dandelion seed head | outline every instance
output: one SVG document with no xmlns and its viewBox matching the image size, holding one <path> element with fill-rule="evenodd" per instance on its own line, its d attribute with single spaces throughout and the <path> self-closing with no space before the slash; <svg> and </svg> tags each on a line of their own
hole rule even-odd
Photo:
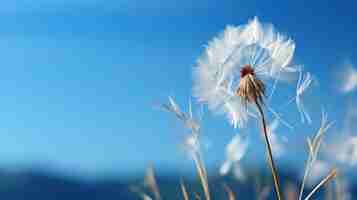
<svg viewBox="0 0 357 200">
<path fill-rule="evenodd" d="M 279 79 L 281 73 L 295 71 L 290 65 L 295 49 L 295 44 L 292 40 L 277 32 L 271 24 L 262 24 L 256 17 L 247 24 L 239 26 L 228 26 L 225 31 L 209 42 L 203 54 L 198 60 L 193 72 L 194 78 L 194 83 L 193 92 L 198 101 L 207 104 L 209 109 L 217 113 L 225 113 L 234 127 L 243 127 L 248 120 L 250 115 L 256 111 L 246 104 L 256 101 L 262 102 L 265 94 L 265 81 L 275 81 Z"/>
</svg>

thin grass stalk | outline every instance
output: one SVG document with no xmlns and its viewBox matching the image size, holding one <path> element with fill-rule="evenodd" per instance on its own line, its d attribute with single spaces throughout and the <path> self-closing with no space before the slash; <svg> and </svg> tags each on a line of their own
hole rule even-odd
<svg viewBox="0 0 357 200">
<path fill-rule="evenodd" d="M 201 154 L 198 154 L 198 160 L 200 163 L 200 165 L 202 169 L 206 182 L 208 188 L 208 177 L 205 165 L 202 158 Z"/>
<path fill-rule="evenodd" d="M 198 149 L 198 151 L 193 152 L 193 157 L 198 174 L 200 178 L 201 184 L 203 188 L 205 194 L 206 200 L 210 200 L 210 195 L 208 183 L 208 178 L 206 170 L 201 154 L 200 149 Z M 193 131 L 192 133 L 194 138 L 195 138 L 195 141 L 199 141 L 199 136 L 197 132 Z"/>
<path fill-rule="evenodd" d="M 313 141 L 310 140 L 310 138 L 307 139 L 308 147 L 309 150 L 308 159 L 306 163 L 304 175 L 302 183 L 300 188 L 299 199 L 300 200 L 302 200 L 302 197 L 307 178 L 310 174 L 311 168 L 315 160 L 319 150 L 320 146 L 322 142 L 322 139 L 324 135 L 332 123 L 330 123 L 326 125 L 325 123 L 327 123 L 327 116 L 326 116 L 323 111 L 322 116 L 322 118 L 321 125 L 317 134 L 313 139 Z"/>
<path fill-rule="evenodd" d="M 275 164 L 273 158 L 271 144 L 269 140 L 266 124 L 266 123 L 263 110 L 259 102 L 256 100 L 255 102 L 261 116 L 262 124 L 263 126 L 264 136 L 266 144 L 269 166 L 270 166 L 273 177 L 275 189 L 275 191 L 277 195 L 278 200 L 282 200 L 279 178 L 277 173 Z"/>
<path fill-rule="evenodd" d="M 302 183 L 300 187 L 299 198 L 299 200 L 302 200 L 302 198 L 305 186 L 307 179 L 310 174 L 310 171 L 314 161 L 314 157 L 316 156 L 318 149 L 320 145 L 318 145 L 318 147 L 315 146 L 321 142 L 318 142 L 321 137 L 320 136 L 322 132 L 320 130 L 322 130 L 320 127 L 319 131 L 319 132 L 314 138 L 312 143 L 310 139 L 311 138 L 307 138 L 308 150 L 309 150 L 308 157 L 307 162 L 306 160 L 304 175 Z"/>
<path fill-rule="evenodd" d="M 139 187 L 135 186 L 130 186 L 129 190 L 141 197 L 141 199 L 146 200 L 152 200 L 152 199 L 149 195 L 142 191 Z"/>
<path fill-rule="evenodd" d="M 205 169 L 203 160 L 201 154 L 201 148 L 198 148 L 198 151 L 196 152 L 198 159 L 203 167 L 202 169 L 203 169 L 206 179 L 207 179 L 207 174 L 206 169 Z M 192 133 L 191 133 L 195 139 L 195 141 L 196 141 L 200 144 L 197 146 L 201 147 L 199 135 L 199 132 L 192 129 Z"/>
<path fill-rule="evenodd" d="M 297 199 L 301 200 L 302 198 L 303 193 L 305 186 L 307 178 L 310 172 L 310 169 L 312 157 L 311 152 L 310 152 L 308 157 L 308 161 L 307 159 L 306 163 L 303 179 L 302 183 L 300 187 L 299 198 Z"/>
<path fill-rule="evenodd" d="M 183 180 L 181 180 L 181 188 L 184 199 L 185 200 L 189 200 L 188 192 L 187 191 Z"/>
<path fill-rule="evenodd" d="M 201 199 L 200 195 L 196 192 L 194 193 L 195 199 L 196 200 L 201 200 Z"/>
<path fill-rule="evenodd" d="M 333 169 L 329 174 L 329 175 L 324 178 L 314 189 L 310 192 L 304 200 L 308 200 L 310 199 L 312 195 L 316 193 L 320 187 L 321 187 L 325 184 L 327 183 L 334 178 L 337 174 L 337 169 Z"/>
<path fill-rule="evenodd" d="M 226 192 L 228 195 L 228 200 L 236 200 L 236 198 L 233 192 L 229 186 L 227 184 L 223 183 L 223 187 Z"/>
<path fill-rule="evenodd" d="M 206 178 L 205 171 L 201 161 L 200 162 L 199 156 L 196 152 L 195 154 L 194 152 L 193 157 L 198 174 L 201 182 L 201 184 L 203 188 L 206 199 L 206 200 L 210 200 L 210 195 L 209 191 L 208 182 Z"/>
<path fill-rule="evenodd" d="M 201 154 L 201 149 L 199 149 L 198 152 L 195 153 L 197 157 L 197 162 L 198 160 L 199 164 L 201 167 L 204 177 L 206 181 L 207 186 L 208 188 L 208 177 L 205 165 L 204 164 Z M 197 133 L 193 133 L 196 138 L 196 141 L 199 141 L 198 135 Z"/>
<path fill-rule="evenodd" d="M 148 195 L 144 193 L 142 194 L 141 195 L 141 196 L 143 200 L 152 200 L 152 198 Z"/>
<path fill-rule="evenodd" d="M 155 178 L 155 173 L 153 167 L 149 167 L 151 168 L 148 168 L 147 177 L 146 176 L 146 181 L 150 189 L 153 193 L 155 197 L 156 200 L 161 200 L 161 196 L 159 188 Z"/>
</svg>

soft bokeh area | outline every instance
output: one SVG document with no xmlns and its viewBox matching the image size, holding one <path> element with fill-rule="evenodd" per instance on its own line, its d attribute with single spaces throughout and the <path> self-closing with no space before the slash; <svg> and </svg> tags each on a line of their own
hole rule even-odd
<svg viewBox="0 0 357 200">
<path fill-rule="evenodd" d="M 306 108 L 312 119 L 312 124 L 300 123 L 300 116 L 295 107 L 286 109 L 285 104 L 294 97 L 296 76 L 289 80 L 292 84 L 276 91 L 277 95 L 272 104 L 281 112 L 283 118 L 294 128 L 289 128 L 282 123 L 276 124 L 274 130 L 282 142 L 281 150 L 282 156 L 276 161 L 284 184 L 301 182 L 308 153 L 307 137 L 313 138 L 320 126 L 322 112 L 328 113 L 328 120 L 334 122 L 326 134 L 322 148 L 328 149 L 322 158 L 340 169 L 341 181 L 347 182 L 352 195 L 357 187 L 354 177 L 357 164 L 357 95 L 357 52 L 356 1 L 282 1 L 154 0 L 148 1 L 130 0 L 36 0 L 4 0 L 0 7 L 0 180 L 0 199 L 140 199 L 135 188 L 141 185 L 146 169 L 152 166 L 155 170 L 158 183 L 166 197 L 179 198 L 180 177 L 185 177 L 196 190 L 200 190 L 194 164 L 185 151 L 183 142 L 187 131 L 173 114 L 163 112 L 159 105 L 168 102 L 168 97 L 173 97 L 183 111 L 188 112 L 191 104 L 194 116 L 201 119 L 202 145 L 203 159 L 212 181 L 214 197 L 223 199 L 220 188 L 224 178 L 225 182 L 248 199 L 255 190 L 246 186 L 257 182 L 269 185 L 271 176 L 266 164 L 265 147 L 254 119 L 246 129 L 234 129 L 223 115 L 217 115 L 209 111 L 206 106 L 198 103 L 192 92 L 193 78 L 192 71 L 209 42 L 228 26 L 245 24 L 256 16 L 264 23 L 273 23 L 275 28 L 295 41 L 296 47 L 293 61 L 311 73 L 314 81 L 304 99 Z M 247 184 L 235 180 L 233 176 L 220 177 L 219 169 L 225 160 L 227 145 L 236 134 L 245 135 L 250 139 L 242 165 L 246 170 Z M 269 114 L 268 122 L 271 126 L 275 119 Z M 321 171 L 325 168 L 322 163 L 316 171 Z"/>
</svg>

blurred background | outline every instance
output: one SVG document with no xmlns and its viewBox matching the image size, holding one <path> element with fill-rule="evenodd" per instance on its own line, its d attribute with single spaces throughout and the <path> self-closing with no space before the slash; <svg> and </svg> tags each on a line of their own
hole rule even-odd
<svg viewBox="0 0 357 200">
<path fill-rule="evenodd" d="M 273 23 L 278 30 L 292 38 L 296 43 L 294 63 L 303 64 L 305 69 L 314 75 L 315 81 L 306 105 L 313 119 L 312 125 L 299 124 L 299 115 L 294 108 L 284 116 L 294 127 L 293 131 L 283 126 L 277 132 L 287 138 L 289 149 L 286 155 L 277 161 L 284 176 L 296 181 L 300 180 L 304 162 L 307 157 L 306 137 L 314 134 L 319 127 L 322 107 L 329 115 L 329 119 L 336 122 L 327 135 L 332 142 L 342 134 L 353 135 L 356 129 L 357 53 L 356 1 L 283 1 L 153 0 L 149 1 L 127 0 L 36 0 L 4 0 L 0 8 L 0 199 L 133 199 L 137 198 L 128 189 L 131 184 L 140 184 L 146 168 L 150 166 L 154 167 L 159 180 L 174 191 L 180 177 L 185 176 L 194 182 L 195 178 L 194 165 L 181 148 L 182 140 L 185 130 L 170 114 L 162 112 L 155 105 L 167 102 L 168 95 L 174 97 L 183 110 L 188 110 L 188 102 L 192 101 L 195 112 L 203 110 L 202 127 L 204 145 L 203 154 L 206 165 L 214 180 L 219 180 L 218 169 L 225 158 L 225 146 L 240 130 L 232 128 L 223 115 L 215 115 L 198 105 L 192 95 L 192 69 L 207 44 L 228 25 L 241 25 L 256 16 L 263 22 Z M 265 167 L 264 146 L 256 130 L 250 134 L 252 141 L 244 162 L 253 175 L 256 170 L 268 176 Z M 344 174 L 353 175 L 354 164 L 340 164 Z M 290 96 L 282 89 L 276 102 L 286 101 Z M 357 160 L 357 156 L 351 149 L 351 161 Z M 288 89 L 294 90 L 296 86 L 292 85 Z M 352 149 L 357 152 L 357 146 Z"/>
</svg>

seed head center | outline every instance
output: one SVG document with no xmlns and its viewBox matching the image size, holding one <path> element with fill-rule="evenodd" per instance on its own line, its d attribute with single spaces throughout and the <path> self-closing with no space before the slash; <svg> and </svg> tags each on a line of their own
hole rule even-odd
<svg viewBox="0 0 357 200">
<path fill-rule="evenodd" d="M 248 65 L 243 65 L 245 66 L 241 69 L 240 74 L 241 78 L 245 77 L 246 75 L 250 74 L 254 76 L 255 75 L 254 70 L 251 65 L 247 64 Z"/>
<path fill-rule="evenodd" d="M 251 102 L 249 103 L 254 103 L 254 102 L 262 104 L 263 102 L 263 97 L 265 92 L 265 88 L 264 83 L 255 76 L 255 74 L 254 70 L 251 65 L 244 65 L 240 72 L 241 78 L 236 92 L 238 96 L 240 96 L 243 100 L 246 103 Z"/>
</svg>

